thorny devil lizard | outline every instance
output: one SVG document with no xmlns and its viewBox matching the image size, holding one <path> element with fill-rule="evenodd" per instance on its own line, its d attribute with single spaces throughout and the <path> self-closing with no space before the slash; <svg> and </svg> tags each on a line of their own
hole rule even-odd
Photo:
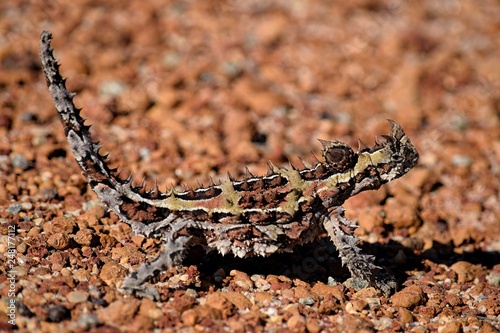
<svg viewBox="0 0 500 333">
<path fill-rule="evenodd" d="M 131 178 L 123 179 L 119 177 L 117 170 L 108 167 L 106 157 L 99 153 L 100 146 L 92 140 L 89 130 L 73 102 L 74 93 L 68 92 L 50 46 L 52 35 L 45 31 L 41 33 L 40 48 L 41 61 L 48 87 L 66 134 L 67 140 L 76 159 L 93 190 L 110 210 L 130 226 L 136 234 L 157 238 L 162 241 L 164 248 L 160 255 L 150 262 L 144 263 L 124 279 L 122 286 L 124 292 L 154 298 L 158 296 L 155 287 L 145 287 L 146 281 L 180 262 L 189 246 L 199 244 L 210 250 L 215 249 L 223 255 L 229 253 L 242 258 L 256 255 L 267 256 L 277 252 L 291 252 L 294 246 L 310 242 L 327 233 L 338 251 L 343 265 L 347 266 L 353 277 L 361 278 L 388 295 L 397 287 L 393 277 L 375 264 L 373 256 L 362 254 L 353 232 L 355 227 L 344 215 L 342 205 L 344 201 L 362 191 L 379 189 L 381 185 L 404 175 L 417 164 L 418 153 L 410 140 L 398 124 L 391 121 L 391 134 L 380 138 L 372 148 L 364 148 L 356 152 L 342 142 L 321 141 L 323 162 L 319 162 L 311 168 L 279 168 L 270 163 L 270 171 L 266 176 L 235 180 L 231 178 L 220 184 L 179 192 L 172 189 L 165 193 L 156 190 L 146 191 L 143 186 L 133 186 Z"/>
</svg>

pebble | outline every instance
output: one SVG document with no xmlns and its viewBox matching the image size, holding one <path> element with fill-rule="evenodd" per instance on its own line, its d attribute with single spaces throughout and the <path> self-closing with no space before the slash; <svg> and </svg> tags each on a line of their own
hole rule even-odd
<svg viewBox="0 0 500 333">
<path fill-rule="evenodd" d="M 467 282 L 472 281 L 475 279 L 477 270 L 475 266 L 472 264 L 468 262 L 464 261 L 459 261 L 450 266 L 450 269 L 454 270 L 458 276 L 457 281 L 459 283 L 463 283 Z"/>
<path fill-rule="evenodd" d="M 452 321 L 438 328 L 438 333 L 458 333 L 462 332 L 462 324 L 458 321 Z"/>
<path fill-rule="evenodd" d="M 352 299 L 352 304 L 354 308 L 355 309 L 359 312 L 366 308 L 368 304 L 365 300 L 357 299 L 353 300 Z"/>
<path fill-rule="evenodd" d="M 308 332 L 311 333 L 316 333 L 320 332 L 322 328 L 320 324 L 319 320 L 312 318 L 308 318 L 306 322 L 306 327 Z"/>
<path fill-rule="evenodd" d="M 224 269 L 220 268 L 217 270 L 216 270 L 212 276 L 213 276 L 215 282 L 220 283 L 221 283 L 226 276 Z"/>
<path fill-rule="evenodd" d="M 81 245 L 90 245 L 93 235 L 92 231 L 89 229 L 82 229 L 77 232 L 73 238 L 74 238 L 75 242 Z"/>
<path fill-rule="evenodd" d="M 91 274 L 89 271 L 82 268 L 72 272 L 72 275 L 76 281 L 83 282 L 89 281 Z"/>
<path fill-rule="evenodd" d="M 13 154 L 11 157 L 11 162 L 13 167 L 15 168 L 19 168 L 24 171 L 28 169 L 32 166 L 32 163 L 27 160 L 24 156 L 17 154 Z"/>
<path fill-rule="evenodd" d="M 16 266 L 12 268 L 13 269 L 8 272 L 11 274 L 13 274 L 18 277 L 26 276 L 28 274 L 28 270 L 24 267 L 20 266 Z"/>
<path fill-rule="evenodd" d="M 418 226 L 418 220 L 415 207 L 403 204 L 397 200 L 393 198 L 388 198 L 384 210 L 386 214 L 386 223 L 390 224 L 396 228 L 409 228 L 413 226 Z"/>
<path fill-rule="evenodd" d="M 69 245 L 69 238 L 67 234 L 65 233 L 55 233 L 50 236 L 47 240 L 47 245 L 51 246 L 57 250 L 62 250 L 66 249 Z"/>
<path fill-rule="evenodd" d="M 44 223 L 42 226 L 43 230 L 49 234 L 54 234 L 63 233 L 72 234 L 75 229 L 76 225 L 75 220 L 72 218 L 61 217 L 57 217 L 47 223 Z"/>
<path fill-rule="evenodd" d="M 342 303 L 346 302 L 345 301 L 345 298 L 344 293 L 340 290 L 338 286 L 333 286 L 327 285 L 321 282 L 318 282 L 312 287 L 311 291 L 322 297 L 325 297 L 325 295 L 331 295 Z"/>
<path fill-rule="evenodd" d="M 181 320 L 186 326 L 191 327 L 195 325 L 198 319 L 198 313 L 196 310 L 192 309 L 188 309 L 181 314 Z"/>
<path fill-rule="evenodd" d="M 256 292 L 255 293 L 255 301 L 258 303 L 269 304 L 269 301 L 270 303 L 272 299 L 272 295 L 268 292 L 264 291 L 258 291 Z"/>
<path fill-rule="evenodd" d="M 299 299 L 301 298 L 310 297 L 310 289 L 307 287 L 302 286 L 298 286 L 294 288 L 293 289 L 295 298 Z"/>
<path fill-rule="evenodd" d="M 112 302 L 108 307 L 101 309 L 97 312 L 97 316 L 102 323 L 112 326 L 120 326 L 129 323 L 134 316 L 138 310 L 141 303 L 141 301 L 135 298 L 128 298 L 126 299 L 122 299 Z"/>
<path fill-rule="evenodd" d="M 491 284 L 496 287 L 499 287 L 500 285 L 500 272 L 496 271 L 492 271 L 491 273 L 486 276 L 486 280 Z"/>
<path fill-rule="evenodd" d="M 368 286 L 368 282 L 360 278 L 354 277 L 352 277 L 348 279 L 343 283 L 346 287 L 351 288 L 355 289 L 354 290 L 358 291 Z"/>
<path fill-rule="evenodd" d="M 5 210 L 8 212 L 12 214 L 12 215 L 16 215 L 20 213 L 22 209 L 22 205 L 20 204 L 12 204 Z"/>
<path fill-rule="evenodd" d="M 206 299 L 206 303 L 205 304 L 215 309 L 222 311 L 230 308 L 229 302 L 226 297 L 223 296 L 222 293 L 218 292 L 217 293 L 213 293 L 209 295 Z"/>
<path fill-rule="evenodd" d="M 153 320 L 158 320 L 165 315 L 163 313 L 158 307 L 156 303 L 151 300 L 147 298 L 143 298 L 145 299 L 142 299 L 142 303 L 139 310 L 139 314 L 140 314 L 147 317 L 152 319 Z"/>
<path fill-rule="evenodd" d="M 114 261 L 110 261 L 106 263 L 105 263 L 102 268 L 100 273 L 99 276 L 106 284 L 110 286 L 114 286 L 119 279 L 125 277 L 129 273 L 127 269 L 122 266 Z"/>
<path fill-rule="evenodd" d="M 314 305 L 316 301 L 315 301 L 313 297 L 309 296 L 305 297 L 303 297 L 298 299 L 298 302 L 303 305 L 307 305 L 309 306 Z"/>
<path fill-rule="evenodd" d="M 400 291 L 394 294 L 391 298 L 392 305 L 396 307 L 412 308 L 417 305 L 421 304 L 424 300 L 424 294 L 421 288 L 415 285 L 407 287 Z"/>
<path fill-rule="evenodd" d="M 61 305 L 56 305 L 49 307 L 49 308 L 47 312 L 47 320 L 51 322 L 60 322 L 64 320 L 70 319 L 70 313 L 69 309 Z"/>
<path fill-rule="evenodd" d="M 251 278 L 246 273 L 239 271 L 235 270 L 231 270 L 229 275 L 234 277 L 234 283 L 241 288 L 245 290 L 249 290 L 249 289 L 253 288 L 254 284 Z"/>
<path fill-rule="evenodd" d="M 393 319 L 387 317 L 383 317 L 379 319 L 374 319 L 372 322 L 374 323 L 374 327 L 376 331 L 387 331 L 393 322 Z"/>
<path fill-rule="evenodd" d="M 78 291 L 73 291 L 68 293 L 66 296 L 68 302 L 73 303 L 82 303 L 88 300 L 89 294 L 86 292 L 80 291 L 76 290 Z"/>
<path fill-rule="evenodd" d="M 461 167 L 468 167 L 472 164 L 472 160 L 469 156 L 465 155 L 457 154 L 452 156 L 452 163 L 454 166 Z"/>
<path fill-rule="evenodd" d="M 242 293 L 236 292 L 224 292 L 226 293 L 222 293 L 222 294 L 228 301 L 234 305 L 240 310 L 249 309 L 252 305 L 252 304 L 248 298 L 244 295 Z"/>
<path fill-rule="evenodd" d="M 287 327 L 293 332 L 305 332 L 306 330 L 306 322 L 305 318 L 301 315 L 294 315 L 288 319 L 287 322 Z"/>
<path fill-rule="evenodd" d="M 405 325 L 414 321 L 412 313 L 408 309 L 401 307 L 398 310 L 399 316 L 401 323 L 401 324 Z"/>
<path fill-rule="evenodd" d="M 116 97 L 120 95 L 126 88 L 126 84 L 121 81 L 117 80 L 109 80 L 101 83 L 99 87 L 99 92 L 101 96 L 106 97 Z"/>
<path fill-rule="evenodd" d="M 101 323 L 97 316 L 93 314 L 89 313 L 83 313 L 78 317 L 77 322 L 77 326 L 82 328 L 86 330 L 88 330 L 92 329 L 96 327 Z"/>
</svg>

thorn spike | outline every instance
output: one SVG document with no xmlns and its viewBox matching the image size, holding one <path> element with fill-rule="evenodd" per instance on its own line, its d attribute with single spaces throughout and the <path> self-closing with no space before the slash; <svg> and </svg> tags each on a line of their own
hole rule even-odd
<svg viewBox="0 0 500 333">
<path fill-rule="evenodd" d="M 365 144 L 358 138 L 358 152 L 362 152 L 370 149 L 369 148 L 366 144 Z"/>
<path fill-rule="evenodd" d="M 245 167 L 245 170 L 246 174 L 250 176 L 250 178 L 254 178 L 255 176 L 249 171 L 248 167 Z"/>
</svg>

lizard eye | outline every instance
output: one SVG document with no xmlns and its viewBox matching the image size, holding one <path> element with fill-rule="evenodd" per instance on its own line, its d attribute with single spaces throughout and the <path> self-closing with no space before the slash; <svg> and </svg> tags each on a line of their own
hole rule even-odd
<svg viewBox="0 0 500 333">
<path fill-rule="evenodd" d="M 396 163 L 400 163 L 403 162 L 404 158 L 400 155 L 394 154 L 396 155 L 392 155 L 391 157 L 391 160 Z"/>
</svg>

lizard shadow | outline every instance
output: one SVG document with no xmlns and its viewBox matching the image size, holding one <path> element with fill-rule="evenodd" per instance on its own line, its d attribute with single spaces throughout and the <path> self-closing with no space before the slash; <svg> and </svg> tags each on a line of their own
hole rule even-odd
<svg viewBox="0 0 500 333">
<path fill-rule="evenodd" d="M 204 253 L 202 249 L 193 249 L 182 264 L 189 265 L 196 265 L 199 269 L 202 282 L 202 289 L 207 289 L 212 286 L 220 286 L 221 282 L 216 277 L 222 268 L 227 277 L 233 269 L 243 272 L 250 276 L 255 274 L 265 277 L 269 275 L 283 276 L 290 279 L 298 279 L 311 284 L 318 282 L 330 283 L 332 278 L 339 283 L 346 281 L 351 276 L 347 268 L 343 267 L 335 247 L 328 238 L 322 238 L 311 243 L 298 246 L 290 253 L 278 253 L 265 257 L 236 258 L 232 255 L 223 256 L 215 252 Z M 431 248 L 423 251 L 416 250 L 413 246 L 406 246 L 399 242 L 391 240 L 386 244 L 378 243 L 362 244 L 363 253 L 374 255 L 376 264 L 391 271 L 395 275 L 398 285 L 398 289 L 402 288 L 404 282 L 408 280 L 411 271 L 431 271 L 432 265 L 444 264 L 450 266 L 459 261 L 464 261 L 474 264 L 479 264 L 491 268 L 500 262 L 500 253 L 495 251 L 490 252 L 477 250 L 472 252 L 457 253 L 454 251 L 455 247 L 452 243 L 444 244 L 435 241 Z"/>
</svg>

